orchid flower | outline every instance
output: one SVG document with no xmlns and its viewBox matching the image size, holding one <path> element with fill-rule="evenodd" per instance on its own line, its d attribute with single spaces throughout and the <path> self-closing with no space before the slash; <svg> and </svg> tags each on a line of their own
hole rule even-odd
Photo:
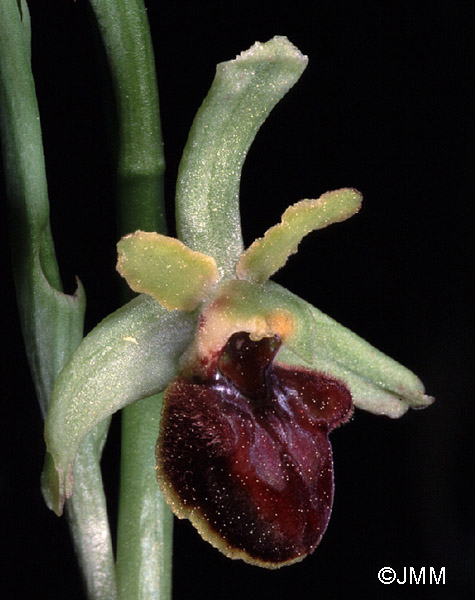
<svg viewBox="0 0 475 600">
<path fill-rule="evenodd" d="M 204 538 L 228 556 L 273 569 L 302 559 L 316 548 L 326 530 L 332 507 L 334 488 L 332 452 L 328 436 L 333 429 L 351 419 L 354 407 L 397 419 L 409 408 L 422 408 L 433 402 L 416 376 L 307 302 L 270 280 L 296 250 L 300 240 L 310 232 L 347 219 L 360 210 L 362 195 L 351 187 L 325 193 L 316 200 L 304 199 L 285 210 L 281 221 L 244 251 L 239 218 L 239 184 L 242 165 L 254 136 L 274 105 L 296 83 L 308 61 L 286 38 L 277 37 L 264 44 L 257 43 L 234 60 L 219 65 L 211 90 L 196 116 L 182 160 L 177 185 L 177 239 L 151 232 L 136 231 L 122 238 L 118 245 L 118 271 L 139 296 L 105 319 L 81 342 L 55 383 L 45 429 L 48 454 L 43 480 L 43 491 L 48 504 L 60 515 L 64 502 L 74 491 L 73 466 L 79 445 L 93 428 L 126 405 L 163 391 L 163 406 L 156 450 L 158 484 L 177 517 L 188 518 Z"/>
</svg>

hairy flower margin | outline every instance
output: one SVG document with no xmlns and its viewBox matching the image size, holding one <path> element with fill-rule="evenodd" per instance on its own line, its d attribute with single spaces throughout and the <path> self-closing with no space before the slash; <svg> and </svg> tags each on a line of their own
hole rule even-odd
<svg viewBox="0 0 475 600">
<path fill-rule="evenodd" d="M 103 321 L 84 339 L 56 381 L 44 430 L 48 451 L 42 489 L 48 505 L 60 515 L 65 499 L 73 494 L 73 466 L 77 450 L 87 433 L 111 414 L 129 403 L 165 390 L 159 437 L 156 450 L 158 482 L 164 495 L 177 517 L 190 519 L 203 537 L 230 557 L 271 568 L 299 561 L 316 548 L 327 526 L 333 499 L 333 467 L 329 432 L 349 419 L 355 407 L 397 419 L 410 407 L 422 408 L 433 402 L 415 375 L 303 300 L 270 280 L 309 232 L 352 217 L 361 207 L 361 193 L 350 188 L 325 193 L 317 200 L 302 200 L 285 211 L 280 222 L 243 252 L 240 234 L 238 196 L 240 170 L 252 138 L 272 107 L 297 80 L 307 61 L 285 38 L 278 37 L 265 44 L 257 44 L 233 61 L 219 65 L 215 82 L 195 120 L 181 166 L 177 188 L 178 230 L 182 241 L 151 232 L 136 231 L 118 242 L 118 270 L 139 297 Z"/>
</svg>

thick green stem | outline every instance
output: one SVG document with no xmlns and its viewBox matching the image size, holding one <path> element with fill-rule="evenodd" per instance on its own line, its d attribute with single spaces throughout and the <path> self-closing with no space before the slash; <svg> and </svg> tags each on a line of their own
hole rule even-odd
<svg viewBox="0 0 475 600">
<path fill-rule="evenodd" d="M 122 234 L 138 229 L 166 233 L 163 188 L 164 160 L 159 115 L 158 95 L 153 51 L 145 9 L 142 0 L 89 0 L 96 16 L 106 51 L 114 88 L 118 121 L 118 178 L 119 226 Z M 119 594 L 122 599 L 164 600 L 171 597 L 172 515 L 159 490 L 155 477 L 154 447 L 157 439 L 162 396 L 154 396 L 125 408 L 122 415 L 122 451 L 117 556 L 117 566 Z"/>
<path fill-rule="evenodd" d="M 42 412 L 46 413 L 54 381 L 70 355 L 82 338 L 85 303 L 84 293 L 80 284 L 74 297 L 63 294 L 49 222 L 49 205 L 39 115 L 30 63 L 30 36 L 28 8 L 25 1 L 3 0 L 0 4 L 0 121 L 11 227 L 12 259 L 20 318 L 28 357 Z M 77 466 L 75 470 L 76 484 L 80 492 L 70 500 L 68 510 L 70 526 L 90 599 L 111 600 L 116 596 L 115 572 L 110 535 L 99 464 L 106 428 L 102 428 L 90 434 L 78 453 Z"/>
</svg>

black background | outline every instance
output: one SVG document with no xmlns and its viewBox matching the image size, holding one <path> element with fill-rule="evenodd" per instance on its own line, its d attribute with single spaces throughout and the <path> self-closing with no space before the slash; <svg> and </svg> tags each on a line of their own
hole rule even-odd
<svg viewBox="0 0 475 600">
<path fill-rule="evenodd" d="M 319 549 L 302 563 L 272 573 L 225 558 L 200 539 L 187 521 L 175 524 L 174 600 L 238 598 L 324 600 L 354 595 L 371 598 L 469 598 L 473 573 L 473 378 L 472 313 L 473 289 L 468 271 L 473 195 L 473 147 L 469 121 L 471 63 L 469 35 L 474 15 L 469 2 L 343 2 L 324 0 L 316 2 L 148 2 L 157 65 L 167 168 L 167 198 L 171 228 L 173 191 L 179 160 L 193 116 L 210 86 L 216 63 L 232 58 L 257 40 L 265 41 L 276 34 L 288 36 L 311 60 L 300 82 L 280 103 L 257 136 L 244 167 L 241 192 L 243 226 L 246 245 L 277 221 L 288 204 L 340 187 L 353 186 L 365 195 L 362 212 L 351 220 L 310 236 L 276 279 L 420 375 L 436 404 L 424 411 L 409 413 L 397 422 L 357 411 L 352 422 L 332 434 L 337 489 L 331 522 Z M 114 183 L 94 26 L 86 0 L 32 0 L 33 62 L 43 127 L 54 235 L 62 273 L 68 292 L 73 290 L 75 273 L 83 280 L 88 296 L 87 329 L 117 306 L 118 277 L 115 272 Z M 40 496 L 39 479 L 43 457 L 42 424 L 23 352 L 9 264 L 5 205 L 1 204 L 2 331 L 0 377 L 2 407 L 0 487 L 2 589 L 13 587 L 7 598 L 84 598 L 66 525 L 46 509 Z M 389 565 L 401 576 L 403 567 L 446 569 L 446 586 L 381 585 L 376 572 Z M 104 473 L 114 527 L 118 470 L 119 424 L 116 418 L 104 458 Z"/>
</svg>

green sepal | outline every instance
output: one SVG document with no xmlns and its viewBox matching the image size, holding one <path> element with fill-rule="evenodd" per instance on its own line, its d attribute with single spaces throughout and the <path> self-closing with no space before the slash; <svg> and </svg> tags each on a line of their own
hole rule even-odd
<svg viewBox="0 0 475 600">
<path fill-rule="evenodd" d="M 311 364 L 312 368 L 323 371 L 331 370 L 333 375 L 347 384 L 350 389 L 356 407 L 370 412 L 395 418 L 402 416 L 410 408 L 423 408 L 432 404 L 434 398 L 425 394 L 424 386 L 417 376 L 408 369 L 389 357 L 349 330 L 314 307 L 310 306 L 317 333 L 313 358 Z"/>
<path fill-rule="evenodd" d="M 203 310 L 200 327 L 191 352 L 205 360 L 223 345 L 224 341 L 237 331 L 246 331 L 255 339 L 278 334 L 284 343 L 275 361 L 285 365 L 300 365 L 337 379 L 350 389 L 355 406 L 373 413 L 398 418 L 409 408 L 422 408 L 431 404 L 434 398 L 425 395 L 422 383 L 412 372 L 378 350 L 352 332 L 286 289 L 270 281 L 263 285 L 259 285 L 237 280 L 222 283 L 215 296 Z"/>
<path fill-rule="evenodd" d="M 84 462 L 90 471 L 97 467 L 98 473 L 98 478 L 100 478 L 100 471 L 99 462 L 106 439 L 110 423 L 110 419 L 105 419 L 96 427 L 86 435 L 79 448 L 76 456 L 75 469 L 79 461 Z M 60 517 L 62 513 L 64 499 L 60 498 L 60 491 L 59 478 L 52 455 L 47 450 L 45 457 L 41 478 L 41 489 L 46 505 Z M 86 487 L 86 481 L 81 484 Z M 102 480 L 99 485 L 102 487 Z"/>
<path fill-rule="evenodd" d="M 234 59 L 217 65 L 216 75 L 209 92 L 195 117 L 179 168 L 176 191 L 176 216 L 178 237 L 192 249 L 215 257 L 221 275 L 233 276 L 236 263 L 243 249 L 239 208 L 239 190 L 242 167 L 250 146 L 257 132 L 275 105 L 299 79 L 307 64 L 307 58 L 283 36 L 277 36 L 265 43 L 257 43 Z"/>
<path fill-rule="evenodd" d="M 118 251 L 117 270 L 126 280 L 133 291 L 140 293 L 145 293 L 151 296 L 164 307 L 170 310 L 193 310 L 208 294 L 219 278 L 217 267 L 214 258 L 191 250 L 178 240 L 158 233 L 138 231 L 122 238 L 117 245 Z"/>
<path fill-rule="evenodd" d="M 41 477 L 41 489 L 43 497 L 48 508 L 53 511 L 59 516 L 61 516 L 63 512 L 64 498 L 60 498 L 60 489 L 59 476 L 54 464 L 53 456 L 48 452 L 46 452 Z"/>
<path fill-rule="evenodd" d="M 299 307 L 295 314 L 300 324 L 298 337 L 284 347 L 278 357 L 278 362 L 301 365 L 323 373 L 341 381 L 350 389 L 355 407 L 377 414 L 397 418 L 401 416 L 410 408 L 423 408 L 431 404 L 435 399 L 425 394 L 423 384 L 416 375 L 396 361 L 387 356 L 347 328 L 340 324 L 311 305 L 271 281 L 265 285 L 267 294 L 276 293 L 294 298 Z"/>
<path fill-rule="evenodd" d="M 241 255 L 236 268 L 237 277 L 256 283 L 263 283 L 284 265 L 291 254 L 295 253 L 299 244 L 303 237 L 315 230 L 323 228 L 333 223 L 340 222 L 354 215 L 360 209 L 362 197 L 359 191 L 349 188 L 324 193 L 318 200 L 303 200 L 291 206 L 283 213 L 281 222 L 268 230 L 263 237 L 258 239 Z"/>
<path fill-rule="evenodd" d="M 73 489 L 73 467 L 76 454 L 83 439 L 94 427 L 119 409 L 135 401 L 162 391 L 177 372 L 179 359 L 191 340 L 196 326 L 197 315 L 193 313 L 179 313 L 166 310 L 150 297 L 141 295 L 103 320 L 81 343 L 57 378 L 53 391 L 45 425 L 45 438 L 48 451 L 52 456 L 58 476 L 57 482 L 50 474 L 44 478 L 44 493 L 57 514 L 61 512 L 64 499 L 71 496 Z"/>
</svg>

